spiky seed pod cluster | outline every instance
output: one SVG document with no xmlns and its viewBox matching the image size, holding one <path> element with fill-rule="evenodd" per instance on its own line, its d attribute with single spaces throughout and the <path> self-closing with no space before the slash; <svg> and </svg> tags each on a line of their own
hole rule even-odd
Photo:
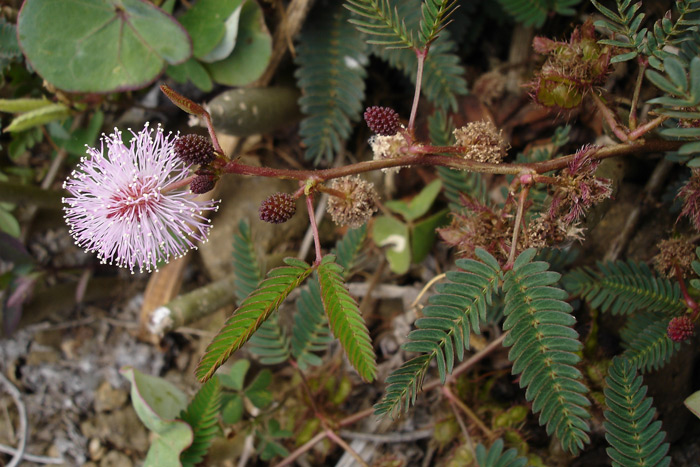
<svg viewBox="0 0 700 467">
<path fill-rule="evenodd" d="M 575 29 L 568 42 L 555 41 L 537 36 L 533 41 L 533 48 L 537 53 L 549 56 L 535 79 L 530 85 L 533 96 L 537 102 L 544 106 L 571 109 L 580 105 L 585 94 L 594 86 L 603 83 L 610 70 L 610 64 L 611 54 L 610 47 L 598 45 L 595 35 L 595 29 L 592 21 L 588 20 L 580 27 Z"/>
<path fill-rule="evenodd" d="M 216 183 L 216 177 L 213 175 L 198 175 L 190 182 L 190 189 L 193 193 L 197 194 L 201 194 L 206 193 L 210 191 L 215 187 Z"/>
<path fill-rule="evenodd" d="M 488 121 L 469 122 L 466 126 L 454 130 L 453 133 L 456 139 L 456 145 L 464 148 L 463 158 L 480 162 L 500 163 L 506 155 L 509 145 L 504 139 L 501 131 L 496 128 L 492 122 Z"/>
<path fill-rule="evenodd" d="M 193 134 L 187 134 L 177 139 L 174 146 L 174 151 L 177 157 L 185 163 L 190 164 L 207 165 L 214 161 L 215 157 L 214 149 L 208 138 L 201 135 Z"/>
<path fill-rule="evenodd" d="M 259 218 L 264 221 L 275 224 L 283 223 L 292 218 L 296 211 L 296 202 L 292 195 L 285 193 L 275 193 L 263 201 L 259 209 Z"/>
<path fill-rule="evenodd" d="M 694 244 L 684 237 L 661 240 L 657 245 L 660 251 L 660 253 L 654 257 L 654 264 L 657 271 L 664 276 L 671 278 L 676 276 L 676 265 L 684 278 L 687 274 L 692 271 L 692 263 L 695 256 L 694 252 L 695 248 Z"/>
<path fill-rule="evenodd" d="M 364 118 L 369 128 L 378 135 L 389 136 L 396 134 L 399 129 L 399 114 L 390 107 L 372 106 L 373 107 L 368 107 L 364 113 Z"/>
<path fill-rule="evenodd" d="M 358 176 L 349 176 L 332 180 L 328 187 L 344 194 L 344 198 L 336 196 L 330 196 L 327 205 L 327 211 L 330 215 L 333 221 L 338 225 L 347 225 L 352 228 L 359 227 L 369 220 L 373 214 L 378 209 L 376 203 L 378 196 L 372 183 L 365 181 Z"/>
<path fill-rule="evenodd" d="M 694 335 L 695 327 L 693 321 L 687 316 L 680 316 L 672 318 L 667 328 L 667 334 L 670 339 L 675 342 L 681 342 L 690 338 Z"/>
</svg>

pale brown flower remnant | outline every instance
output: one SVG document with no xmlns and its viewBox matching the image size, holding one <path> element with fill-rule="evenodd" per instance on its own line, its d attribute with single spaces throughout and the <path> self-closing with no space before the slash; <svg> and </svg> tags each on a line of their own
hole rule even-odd
<svg viewBox="0 0 700 467">
<path fill-rule="evenodd" d="M 502 133 L 489 121 L 470 122 L 465 126 L 454 130 L 453 133 L 456 139 L 456 145 L 464 148 L 463 158 L 479 162 L 500 163 L 506 155 L 509 145 L 503 138 Z"/>
<path fill-rule="evenodd" d="M 401 148 L 407 145 L 406 140 L 401 131 L 391 136 L 383 135 L 376 135 L 368 140 L 373 152 L 373 160 L 379 160 L 396 158 L 401 156 Z M 382 169 L 383 172 L 392 171 L 398 172 L 401 167 L 394 167 Z"/>
<path fill-rule="evenodd" d="M 347 225 L 352 228 L 357 228 L 367 222 L 378 209 L 376 203 L 378 196 L 372 183 L 365 181 L 358 176 L 347 176 L 332 181 L 329 185 L 330 188 L 345 194 L 344 199 L 337 196 L 330 196 L 327 206 L 327 211 L 331 216 L 332 220 L 338 225 Z"/>
<path fill-rule="evenodd" d="M 678 266 L 684 278 L 687 274 L 692 271 L 692 263 L 695 257 L 695 245 L 685 237 L 683 237 L 661 240 L 657 245 L 660 251 L 660 253 L 654 257 L 654 264 L 657 271 L 661 274 L 670 278 L 675 277 L 675 266 Z"/>
</svg>

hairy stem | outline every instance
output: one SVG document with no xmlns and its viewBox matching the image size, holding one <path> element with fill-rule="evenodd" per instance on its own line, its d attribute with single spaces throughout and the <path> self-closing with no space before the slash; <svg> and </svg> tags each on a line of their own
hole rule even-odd
<svg viewBox="0 0 700 467">
<path fill-rule="evenodd" d="M 522 223 L 524 210 L 524 206 L 526 201 L 529 190 L 529 186 L 526 185 L 522 187 L 519 197 L 518 207 L 514 225 L 513 233 L 509 255 L 508 260 L 506 266 L 512 266 L 515 259 L 515 255 L 517 250 L 517 244 L 520 227 Z"/>
<path fill-rule="evenodd" d="M 646 69 L 647 65 L 642 61 L 638 58 L 639 66 L 637 78 L 635 85 L 632 101 L 629 114 L 628 123 L 630 130 L 636 130 L 638 122 L 637 109 L 642 85 L 644 77 L 644 73 Z"/>
<path fill-rule="evenodd" d="M 359 466 L 368 467 L 368 465 L 357 452 L 353 449 L 339 436 L 331 429 L 327 429 L 326 432 L 328 438 L 332 440 L 339 445 L 357 461 Z"/>
<path fill-rule="evenodd" d="M 411 135 L 414 135 L 415 119 L 416 117 L 421 90 L 423 73 L 425 60 L 428 52 L 428 47 L 423 47 L 425 48 L 415 50 L 417 61 L 416 82 L 414 95 L 410 117 L 408 125 L 408 129 Z"/>
<path fill-rule="evenodd" d="M 628 134 L 629 141 L 634 141 L 650 131 L 661 125 L 664 121 L 668 119 L 669 117 L 665 115 L 662 115 L 640 126 L 636 129 Z"/>
<path fill-rule="evenodd" d="M 698 311 L 699 307 L 697 303 L 690 295 L 687 290 L 683 276 L 682 272 L 679 266 L 674 264 L 674 270 L 677 282 L 678 282 L 684 299 L 687 306 L 692 309 L 694 316 Z"/>
<path fill-rule="evenodd" d="M 623 127 L 619 124 L 616 117 L 613 112 L 602 100 L 595 92 L 591 93 L 591 94 L 595 103 L 597 107 L 601 113 L 604 119 L 608 124 L 613 132 L 621 141 L 625 142 L 629 140 L 627 133 Z"/>
</svg>

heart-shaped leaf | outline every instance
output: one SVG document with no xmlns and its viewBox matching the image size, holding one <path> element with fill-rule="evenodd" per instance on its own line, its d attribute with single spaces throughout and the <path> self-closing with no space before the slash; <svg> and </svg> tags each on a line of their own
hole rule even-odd
<svg viewBox="0 0 700 467">
<path fill-rule="evenodd" d="M 166 63 L 175 64 L 183 62 L 191 56 L 192 49 L 189 37 L 185 29 L 173 18 L 149 2 L 142 0 L 27 0 L 22 7 L 18 19 L 18 36 L 21 47 L 26 57 L 38 74 L 56 87 L 67 91 L 84 92 L 108 92 L 141 88 L 155 80 L 165 67 Z"/>
</svg>

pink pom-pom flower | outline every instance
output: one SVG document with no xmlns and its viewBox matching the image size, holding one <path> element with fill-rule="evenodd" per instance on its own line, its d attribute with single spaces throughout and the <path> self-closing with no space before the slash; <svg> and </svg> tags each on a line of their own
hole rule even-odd
<svg viewBox="0 0 700 467">
<path fill-rule="evenodd" d="M 63 199 L 66 222 L 77 245 L 89 252 L 95 252 L 102 263 L 107 263 L 142 272 L 157 269 L 157 263 L 182 256 L 199 242 L 206 241 L 210 227 L 209 220 L 203 216 L 204 211 L 218 210 L 218 200 L 198 201 L 190 190 L 187 181 L 189 167 L 174 155 L 174 147 L 178 136 L 165 135 L 159 126 L 155 131 L 147 125 L 137 134 L 132 131 L 133 137 L 128 145 L 123 143 L 121 133 L 117 129 L 110 135 L 103 135 L 100 149 L 90 148 L 63 185 L 70 195 Z"/>
</svg>

